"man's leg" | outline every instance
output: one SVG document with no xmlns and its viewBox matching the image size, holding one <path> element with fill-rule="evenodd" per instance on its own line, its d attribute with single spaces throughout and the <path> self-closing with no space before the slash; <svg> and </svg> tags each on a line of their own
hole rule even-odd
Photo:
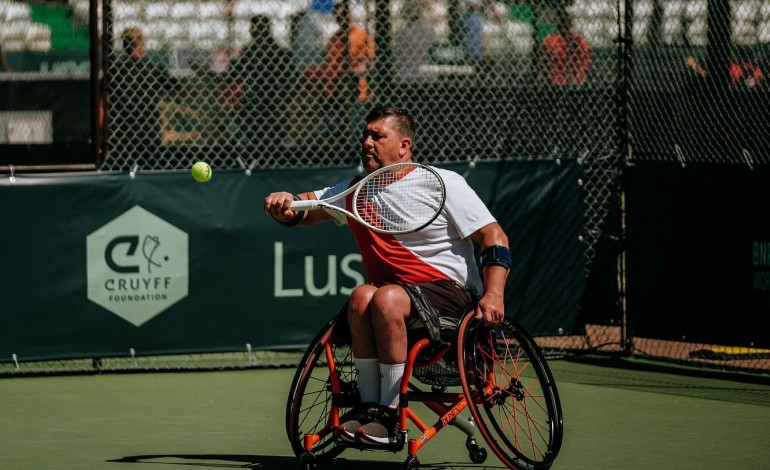
<svg viewBox="0 0 770 470">
<path fill-rule="evenodd" d="M 373 331 L 380 368 L 381 379 L 380 386 L 380 404 L 390 408 L 397 408 L 401 378 L 403 377 L 404 365 L 406 361 L 408 344 L 406 322 L 411 310 L 411 300 L 401 286 L 389 285 L 379 288 L 372 298 L 370 305 Z"/>
<path fill-rule="evenodd" d="M 406 320 L 409 316 L 411 309 L 411 303 L 410 299 L 402 287 L 398 285 L 387 285 L 377 289 L 371 299 L 370 305 L 371 315 L 371 324 L 376 345 L 377 356 L 381 363 L 389 364 L 404 363 L 407 358 L 407 335 Z"/>
<path fill-rule="evenodd" d="M 340 434 L 342 438 L 353 440 L 356 430 L 376 417 L 377 409 L 380 399 L 380 370 L 376 352 L 376 347 L 372 328 L 369 304 L 377 288 L 370 285 L 360 285 L 352 292 L 348 304 L 347 317 L 352 340 L 352 350 L 354 358 L 354 365 L 357 372 L 357 379 L 359 395 L 363 407 L 355 409 L 341 417 L 341 427 Z"/>
<path fill-rule="evenodd" d="M 361 285 L 354 290 L 350 297 L 348 305 L 348 319 L 352 340 L 352 349 L 355 365 L 358 372 L 358 384 L 361 401 L 365 404 L 377 404 L 380 398 L 379 379 L 379 364 L 371 320 L 370 302 L 377 290 L 376 286 L 366 285 Z"/>
<path fill-rule="evenodd" d="M 376 290 L 369 303 L 371 325 L 379 363 L 380 381 L 380 419 L 360 427 L 359 434 L 362 440 L 378 444 L 387 444 L 394 436 L 400 387 L 407 355 L 408 344 L 406 322 L 411 310 L 411 300 L 401 286 L 387 285 Z"/>
</svg>

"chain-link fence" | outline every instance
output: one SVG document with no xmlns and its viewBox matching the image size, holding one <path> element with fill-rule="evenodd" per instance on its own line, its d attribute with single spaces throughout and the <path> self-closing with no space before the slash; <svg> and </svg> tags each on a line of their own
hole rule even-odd
<svg viewBox="0 0 770 470">
<path fill-rule="evenodd" d="M 137 164 L 144 169 L 178 168 L 200 157 L 223 169 L 241 166 L 272 167 L 342 166 L 355 164 L 357 139 L 365 110 L 378 103 L 396 103 L 412 108 L 420 128 L 415 151 L 424 161 L 441 162 L 471 159 L 583 157 L 587 160 L 618 158 L 618 92 L 620 22 L 616 3 L 607 2 L 509 4 L 485 1 L 423 0 L 343 2 L 340 7 L 302 0 L 290 2 L 243 0 L 235 2 L 230 17 L 221 1 L 151 2 L 144 0 L 114 0 L 106 5 L 110 97 L 108 153 L 103 169 L 127 169 Z M 130 38 L 140 33 L 144 51 L 130 59 Z M 350 36 L 337 33 L 350 27 Z"/>
<path fill-rule="evenodd" d="M 767 84 L 770 32 L 770 2 L 751 0 L 716 1 L 712 0 L 671 1 L 653 0 L 634 3 L 632 28 L 634 32 L 631 117 L 634 159 L 643 160 L 675 161 L 685 165 L 690 162 L 757 164 L 768 163 L 768 120 L 766 112 L 768 101 Z"/>
</svg>

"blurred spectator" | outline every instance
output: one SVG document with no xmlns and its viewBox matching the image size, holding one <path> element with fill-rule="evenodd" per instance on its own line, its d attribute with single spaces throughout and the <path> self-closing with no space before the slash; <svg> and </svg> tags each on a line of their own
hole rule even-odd
<svg viewBox="0 0 770 470">
<path fill-rule="evenodd" d="M 232 62 L 231 75 L 233 86 L 228 92 L 231 99 L 237 99 L 242 94 L 237 112 L 236 122 L 242 142 L 256 146 L 267 145 L 275 146 L 283 140 L 285 131 L 282 119 L 283 113 L 297 78 L 292 54 L 277 43 L 273 37 L 270 18 L 261 14 L 251 18 L 250 32 L 251 40 L 239 57 Z"/>
<path fill-rule="evenodd" d="M 346 0 L 342 0 L 334 5 L 334 13 L 338 28 L 328 41 L 323 63 L 311 65 L 300 75 L 298 92 L 287 110 L 288 119 L 290 123 L 290 134 L 295 141 L 302 142 L 320 135 L 336 144 L 342 143 L 352 135 L 350 129 L 358 126 L 358 122 L 363 120 L 365 113 L 364 105 L 370 98 L 367 76 L 368 69 L 375 56 L 375 47 L 373 38 L 362 28 L 354 24 Z M 346 39 L 345 31 L 347 27 L 348 34 Z M 347 48 L 347 58 L 344 52 Z"/>
<path fill-rule="evenodd" d="M 750 50 L 744 47 L 740 47 L 736 49 L 735 56 L 729 65 L 729 78 L 731 87 L 752 89 L 758 87 L 763 84 L 765 78 L 761 69 L 753 64 Z M 705 78 L 709 78 L 709 73 L 698 61 L 694 56 L 687 56 L 685 60 L 686 66 L 692 70 L 698 77 Z"/>
<path fill-rule="evenodd" d="M 375 55 L 374 39 L 362 28 L 354 23 L 346 0 L 342 0 L 334 6 L 335 20 L 339 28 L 328 40 L 325 60 L 318 70 L 310 70 L 311 74 L 321 72 L 323 94 L 326 99 L 324 105 L 324 124 L 321 132 L 334 139 L 352 139 L 351 128 L 357 128 L 365 115 L 364 103 L 371 98 L 367 74 Z"/>
<path fill-rule="evenodd" d="M 760 86 L 764 80 L 764 75 L 760 68 L 756 66 L 749 60 L 742 60 L 740 59 L 730 64 L 730 76 L 732 86 L 736 87 L 743 86 L 747 88 L 754 88 Z"/>
<path fill-rule="evenodd" d="M 489 0 L 467 0 L 465 8 L 462 14 L 463 35 L 464 43 L 469 61 L 474 62 L 478 62 L 485 58 L 486 54 L 486 49 L 484 33 L 484 28 L 489 14 L 492 14 L 492 2 Z"/>
<path fill-rule="evenodd" d="M 557 28 L 555 32 L 547 36 L 540 48 L 538 60 L 539 64 L 539 71 L 543 80 L 547 83 L 558 86 L 583 85 L 592 67 L 592 52 L 588 41 L 576 31 L 569 13 L 562 7 L 557 12 Z"/>
<path fill-rule="evenodd" d="M 123 54 L 115 63 L 109 83 L 109 105 L 115 111 L 109 115 L 114 119 L 110 126 L 111 137 L 110 142 L 116 143 L 115 150 L 127 152 L 134 160 L 142 158 L 146 160 L 156 159 L 160 141 L 159 104 L 171 91 L 171 82 L 167 71 L 160 68 L 146 57 L 144 39 L 141 29 L 130 26 L 122 31 Z"/>
<path fill-rule="evenodd" d="M 402 14 L 406 22 L 397 32 L 394 39 L 395 45 L 394 50 L 396 58 L 400 68 L 400 77 L 403 82 L 421 82 L 429 80 L 434 76 L 421 70 L 421 66 L 431 62 L 430 49 L 435 39 L 435 30 L 433 24 L 424 18 L 425 0 L 407 0 L 402 9 Z"/>
<path fill-rule="evenodd" d="M 337 31 L 332 35 L 327 44 L 327 50 L 325 62 L 325 72 L 327 80 L 326 93 L 328 97 L 337 97 L 341 87 L 342 80 L 351 80 L 351 82 L 358 91 L 358 101 L 365 102 L 369 96 L 369 90 L 367 76 L 368 69 L 375 56 L 375 48 L 374 39 L 367 34 L 365 30 L 354 23 L 346 1 L 344 0 L 336 4 L 334 8 L 335 19 L 339 27 Z M 348 30 L 346 42 L 344 30 L 347 24 Z M 347 46 L 348 58 L 344 58 L 344 50 Z"/>
</svg>

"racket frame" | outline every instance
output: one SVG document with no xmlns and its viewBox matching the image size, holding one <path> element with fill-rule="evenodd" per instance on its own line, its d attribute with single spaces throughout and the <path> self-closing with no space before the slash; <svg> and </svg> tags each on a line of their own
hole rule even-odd
<svg viewBox="0 0 770 470">
<path fill-rule="evenodd" d="M 380 168 L 367 175 L 346 190 L 330 198 L 319 200 L 314 199 L 295 201 L 290 204 L 290 210 L 310 211 L 320 209 L 327 209 L 335 211 L 349 217 L 373 231 L 386 234 L 397 235 L 411 233 L 421 230 L 432 223 L 442 210 L 446 200 L 446 188 L 443 180 L 436 170 L 428 166 L 414 162 L 404 162 L 388 165 Z M 422 169 L 435 175 L 441 189 L 441 198 L 440 203 L 433 216 L 427 221 L 418 227 L 401 230 L 390 230 L 381 228 L 368 223 L 358 214 L 357 205 L 353 204 L 353 212 L 341 207 L 331 204 L 353 193 L 353 200 L 356 200 L 361 189 L 366 186 L 367 182 L 378 177 L 382 173 L 410 167 L 416 169 Z"/>
</svg>

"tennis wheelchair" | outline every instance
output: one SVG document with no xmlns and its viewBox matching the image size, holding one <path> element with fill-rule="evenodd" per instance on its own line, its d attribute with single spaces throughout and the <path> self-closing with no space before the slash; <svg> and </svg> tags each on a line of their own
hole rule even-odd
<svg viewBox="0 0 770 470">
<path fill-rule="evenodd" d="M 293 379 L 286 409 L 286 428 L 289 441 L 304 470 L 314 470 L 331 461 L 346 449 L 383 449 L 398 453 L 406 447 L 408 453 L 401 470 L 419 469 L 418 451 L 445 427 L 451 425 L 468 435 L 465 444 L 471 461 L 479 465 L 487 459 L 487 451 L 475 438 L 476 430 L 502 463 L 513 470 L 543 470 L 551 467 L 561 447 L 563 432 L 562 410 L 555 382 L 542 352 L 528 333 L 514 320 L 508 317 L 498 325 L 486 326 L 469 312 L 452 328 L 442 328 L 442 341 L 431 341 L 424 330 L 410 330 L 408 357 L 401 385 L 397 437 L 389 447 L 347 442 L 336 436 L 341 416 L 359 403 L 346 316 L 344 310 L 325 324 L 307 349 Z M 438 417 L 434 423 L 426 424 L 409 405 L 420 402 Z M 458 416 L 466 407 L 470 413 L 470 418 Z"/>
</svg>

